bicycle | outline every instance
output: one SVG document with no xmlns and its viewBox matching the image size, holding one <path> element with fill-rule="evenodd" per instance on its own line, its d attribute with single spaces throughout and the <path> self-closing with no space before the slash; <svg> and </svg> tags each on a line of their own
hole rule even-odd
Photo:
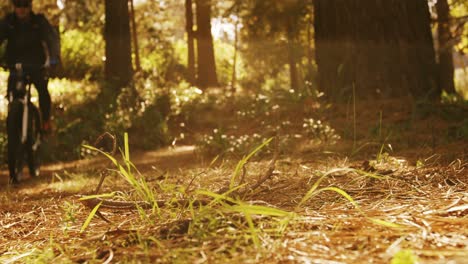
<svg viewBox="0 0 468 264">
<path fill-rule="evenodd" d="M 27 163 L 31 177 L 35 177 L 39 176 L 40 163 L 39 154 L 39 150 L 41 142 L 41 119 L 39 110 L 31 101 L 31 88 L 32 84 L 31 75 L 34 71 L 38 71 L 42 70 L 43 66 L 29 65 L 19 63 L 9 68 L 15 79 L 15 86 L 7 92 L 8 101 L 7 132 L 7 140 L 8 164 L 10 175 L 10 183 L 14 184 L 18 183 L 22 177 L 23 169 L 25 162 Z"/>
</svg>

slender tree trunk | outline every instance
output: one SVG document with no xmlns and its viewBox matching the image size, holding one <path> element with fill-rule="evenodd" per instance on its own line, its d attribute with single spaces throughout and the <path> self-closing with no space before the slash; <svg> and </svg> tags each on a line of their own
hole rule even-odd
<svg viewBox="0 0 468 264">
<path fill-rule="evenodd" d="M 309 15 L 309 19 L 307 25 L 307 80 L 311 80 L 312 73 L 313 69 L 313 59 L 314 61 L 313 54 L 312 46 L 313 40 L 312 33 L 313 23 L 313 19 L 312 15 Z"/>
<path fill-rule="evenodd" d="M 383 1 L 369 0 L 316 0 L 314 4 L 316 47 L 316 58 L 319 74 L 319 88 L 331 99 L 344 99 L 352 94 L 353 87 L 356 87 L 356 95 L 362 97 L 391 96 L 399 96 L 411 93 L 415 98 L 428 97 L 435 98 L 440 95 L 437 86 L 435 56 L 430 26 L 430 15 L 427 0 L 387 0 Z"/>
<path fill-rule="evenodd" d="M 140 71 L 141 70 L 141 66 L 139 53 L 139 49 L 138 38 L 136 20 L 135 15 L 134 4 L 134 0 L 129 0 L 130 12 L 131 21 L 132 29 L 133 46 L 135 59 L 135 67 L 136 71 Z"/>
<path fill-rule="evenodd" d="M 436 4 L 437 15 L 438 19 L 438 54 L 439 62 L 438 67 L 439 75 L 439 85 L 441 89 L 449 93 L 455 93 L 454 76 L 453 53 L 452 55 L 453 47 L 451 42 L 450 23 L 450 9 L 447 0 L 438 0 Z"/>
<path fill-rule="evenodd" d="M 217 86 L 218 84 L 216 72 L 215 57 L 214 53 L 213 40 L 211 32 L 211 0 L 196 0 L 197 42 L 197 49 L 198 53 L 197 60 L 198 81 L 198 85 L 203 89 L 210 87 Z"/>
<path fill-rule="evenodd" d="M 132 77 L 132 71 L 130 29 L 128 6 L 128 0 L 105 0 L 105 19 L 106 63 L 105 68 L 106 80 L 115 85 L 120 89 L 121 88 L 129 83 Z"/>
<path fill-rule="evenodd" d="M 239 22 L 238 11 L 236 14 L 237 18 L 236 19 L 235 26 L 234 31 L 235 29 L 234 36 L 234 46 L 233 63 L 232 67 L 231 86 L 231 92 L 234 94 L 236 92 L 237 72 L 237 67 L 238 47 L 238 38 Z"/>
<path fill-rule="evenodd" d="M 188 66 L 187 64 L 188 72 L 188 80 L 193 86 L 195 83 L 196 78 L 195 75 L 195 47 L 194 32 L 193 28 L 194 24 L 193 19 L 193 15 L 192 0 L 185 0 L 185 7 L 186 25 L 187 39 L 188 55 L 187 53 L 188 59 Z"/>
<path fill-rule="evenodd" d="M 287 38 L 288 52 L 289 67 L 290 77 L 290 81 L 291 89 L 297 92 L 299 88 L 298 77 L 297 64 L 295 52 L 295 47 L 296 43 L 291 21 L 288 21 L 287 28 L 287 32 L 288 40 Z"/>
</svg>

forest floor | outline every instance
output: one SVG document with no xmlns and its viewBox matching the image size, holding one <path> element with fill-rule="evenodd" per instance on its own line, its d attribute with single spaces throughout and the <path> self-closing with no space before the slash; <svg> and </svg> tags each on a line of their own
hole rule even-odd
<svg viewBox="0 0 468 264">
<path fill-rule="evenodd" d="M 257 115 L 231 105 L 221 109 L 211 106 L 192 113 L 196 117 L 173 123 L 172 131 L 185 134 L 174 146 L 150 151 L 130 151 L 130 160 L 136 168 L 127 168 L 125 160 L 119 159 L 122 165 L 120 172 L 137 176 L 133 188 L 108 158 L 102 156 L 73 162 L 44 165 L 40 178 L 24 180 L 19 186 L 7 186 L 7 171 L 1 171 L 0 179 L 0 262 L 5 263 L 240 263 L 465 263 L 468 258 L 468 165 L 467 108 L 448 106 L 429 107 L 415 111 L 407 101 L 357 102 L 355 109 L 346 104 L 321 108 L 310 102 Z M 249 160 L 227 153 L 230 147 L 234 148 L 243 135 L 269 135 L 270 127 L 276 128 L 272 142 Z M 87 201 L 127 201 L 148 200 L 153 208 L 146 208 L 147 203 L 129 203 L 126 208 L 106 208 L 104 202 L 99 210 L 108 223 L 96 215 L 88 225 L 86 221 L 96 204 Z M 81 201 L 80 197 L 94 194 L 102 174 L 107 176 L 99 192 L 110 195 Z M 227 151 L 219 156 L 199 151 L 201 145 L 205 149 L 216 148 Z M 214 135 L 200 144 L 203 134 L 211 134 L 215 128 Z M 145 183 L 154 192 L 145 194 Z"/>
</svg>

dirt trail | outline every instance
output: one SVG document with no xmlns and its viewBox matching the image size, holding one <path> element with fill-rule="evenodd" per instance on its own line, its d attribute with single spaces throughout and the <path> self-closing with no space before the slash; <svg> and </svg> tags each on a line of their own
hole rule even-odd
<svg viewBox="0 0 468 264">
<path fill-rule="evenodd" d="M 423 119 L 412 120 L 405 109 L 385 112 L 382 116 L 381 136 L 392 135 L 388 142 L 392 144 L 392 148 L 383 152 L 381 138 L 372 133 L 376 123 L 375 112 L 362 110 L 355 131 L 344 107 L 332 110 L 327 119 L 342 137 L 335 146 L 315 145 L 308 134 L 300 141 L 287 145 L 276 161 L 271 177 L 255 190 L 246 194 L 244 207 L 206 206 L 195 214 L 187 207 L 169 206 L 155 212 L 104 211 L 111 224 L 94 218 L 85 233 L 79 232 L 91 210 L 80 203 L 78 195 L 92 194 L 98 184 L 100 172 L 115 168 L 111 161 L 101 156 L 91 159 L 44 165 L 40 179 L 27 179 L 16 188 L 5 188 L 8 177 L 6 169 L 0 171 L 0 208 L 0 262 L 29 254 L 38 259 L 50 251 L 54 262 L 104 262 L 114 257 L 116 262 L 171 263 L 196 263 L 203 259 L 207 262 L 262 263 L 388 263 L 396 256 L 416 257 L 423 263 L 465 263 L 468 256 L 467 158 L 468 142 L 463 138 L 451 137 L 448 132 L 459 127 L 461 120 L 448 121 L 436 115 Z M 130 159 L 157 193 L 157 199 L 171 200 L 193 194 L 198 190 L 218 191 L 230 183 L 238 156 L 221 158 L 211 167 L 211 159 L 198 154 L 188 141 L 186 146 L 170 147 L 152 151 L 131 151 Z M 253 223 L 259 230 L 254 230 L 234 208 L 244 208 L 250 203 L 298 213 L 280 236 L 281 218 L 256 216 Z M 246 184 L 254 183 L 268 172 L 272 154 L 249 161 L 242 173 Z M 286 121 L 293 123 L 281 136 L 303 133 L 302 116 L 291 111 L 280 116 L 284 119 L 270 120 L 274 126 Z M 99 193 L 124 192 L 130 196 L 135 193 L 121 177 L 107 177 Z M 257 119 L 247 121 L 241 119 L 225 129 L 226 134 L 238 136 L 254 127 L 260 130 L 264 128 Z M 317 181 L 324 192 L 301 202 Z M 339 194 L 329 190 L 344 190 L 359 206 L 359 211 Z M 207 124 L 186 124 L 196 131 L 209 131 Z M 258 248 L 253 246 L 257 231 L 265 246 Z M 351 156 L 353 144 L 364 147 L 357 154 Z M 55 173 L 64 179 L 56 180 Z M 393 222 L 399 227 L 389 227 Z M 384 220 L 386 224 L 372 220 Z"/>
<path fill-rule="evenodd" d="M 142 173 L 150 173 L 155 170 L 166 171 L 172 171 L 184 168 L 188 168 L 202 163 L 202 159 L 196 155 L 194 146 L 177 146 L 175 147 L 171 147 L 148 151 L 139 151 L 135 153 L 131 153 L 131 159 L 137 169 Z M 61 162 L 46 164 L 41 167 L 41 178 L 49 179 L 56 173 L 60 175 L 65 171 L 70 172 L 84 172 L 95 171 L 103 169 L 113 169 L 114 165 L 107 158 L 100 156 L 98 157 L 66 162 Z M 9 177 L 7 168 L 6 167 L 0 171 L 0 186 L 7 186 Z M 24 181 L 27 182 L 29 179 L 29 175 L 26 168 L 25 171 Z"/>
</svg>

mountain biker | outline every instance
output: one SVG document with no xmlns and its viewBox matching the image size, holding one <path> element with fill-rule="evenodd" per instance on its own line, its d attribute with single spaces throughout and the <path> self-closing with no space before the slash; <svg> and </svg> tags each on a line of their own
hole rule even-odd
<svg viewBox="0 0 468 264">
<path fill-rule="evenodd" d="M 41 65 L 44 67 L 37 67 L 37 70 L 30 72 L 31 81 L 37 89 L 39 97 L 39 103 L 42 119 L 42 132 L 46 134 L 51 131 L 50 117 L 51 99 L 48 89 L 48 81 L 47 72 L 50 66 L 57 63 L 57 58 L 51 57 L 53 41 L 48 35 L 48 31 L 51 26 L 43 14 L 37 14 L 32 11 L 32 0 L 12 0 L 14 8 L 14 12 L 7 14 L 0 22 L 0 46 L 6 39 L 7 43 L 5 56 L 8 67 L 20 63 L 27 65 Z M 13 91 L 16 83 L 15 74 L 10 72 L 8 83 L 8 92 Z"/>
</svg>

